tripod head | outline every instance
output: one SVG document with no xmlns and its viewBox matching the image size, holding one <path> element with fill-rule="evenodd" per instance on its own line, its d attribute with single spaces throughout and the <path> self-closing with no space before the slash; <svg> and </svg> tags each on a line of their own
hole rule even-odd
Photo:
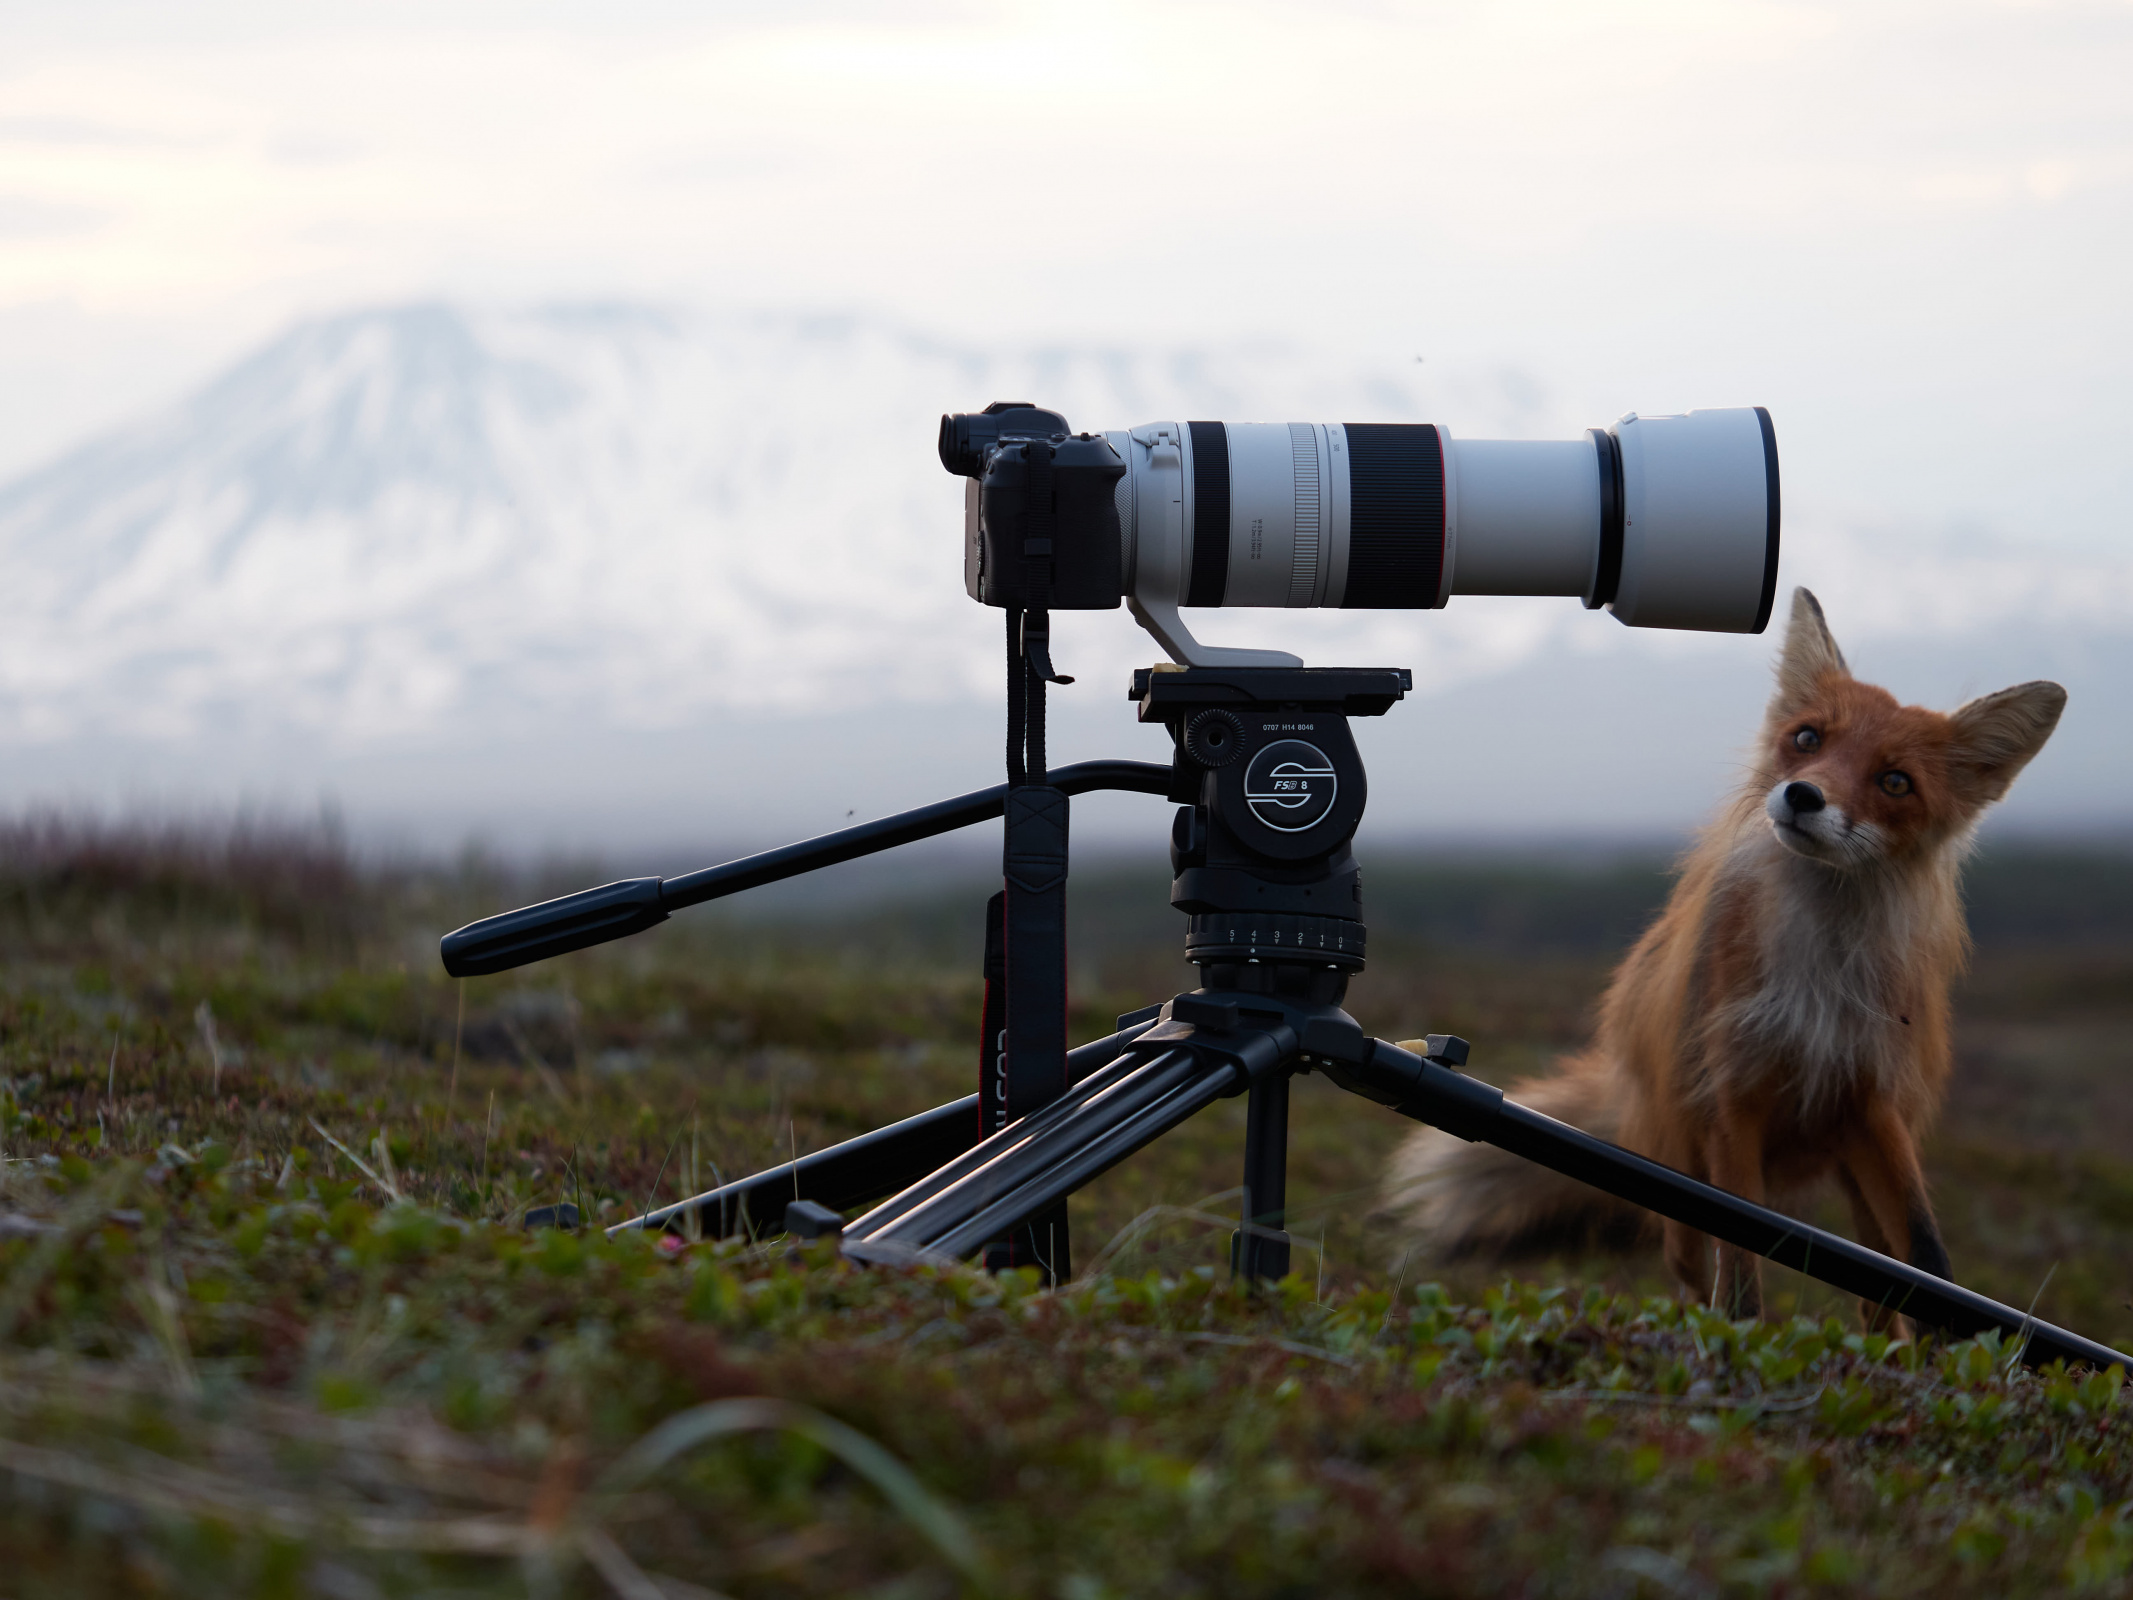
<svg viewBox="0 0 2133 1600">
<path fill-rule="evenodd" d="M 1367 800 L 1367 781 L 1347 719 L 1382 715 L 1412 687 L 1408 669 L 1244 667 L 1149 668 L 1135 673 L 1132 688 L 1140 721 L 1165 723 L 1175 743 L 1170 799 L 1182 803 L 1172 828 L 1173 905 L 1188 915 L 1187 959 L 1203 969 L 1205 987 L 1335 1005 L 1366 956 L 1359 871 L 1350 845 Z"/>
</svg>

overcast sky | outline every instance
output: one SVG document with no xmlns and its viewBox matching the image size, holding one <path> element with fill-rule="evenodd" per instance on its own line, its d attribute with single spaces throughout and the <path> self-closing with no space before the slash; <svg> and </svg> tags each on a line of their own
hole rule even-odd
<svg viewBox="0 0 2133 1600">
<path fill-rule="evenodd" d="M 1788 582 L 1813 583 L 1857 636 L 1928 643 L 1902 692 L 1945 703 L 1985 671 L 2066 678 L 2095 757 L 2064 803 L 2121 816 L 2133 776 L 2113 726 L 2133 622 L 2133 3 L 1398 3 L 576 4 L 0 3 L 0 480 L 186 390 L 300 317 L 439 298 L 498 308 L 588 298 L 871 314 L 962 348 L 1278 346 L 1266 371 L 1399 375 L 1455 430 L 1565 435 L 1627 412 L 1762 403 L 1774 412 L 1784 467 Z M 822 428 L 904 432 L 929 455 L 933 409 L 992 397 L 947 394 L 906 416 L 859 416 L 822 394 Z M 1513 639 L 1526 614 L 1507 601 L 1493 625 Z"/>
<path fill-rule="evenodd" d="M 1423 360 L 1529 387 L 1535 432 L 1643 411 L 1761 401 L 1778 415 L 1790 490 L 1824 507 L 2114 548 L 2133 497 L 2127 370 L 2133 205 L 2133 8 L 2123 4 L 1318 4 L 492 5 L 84 4 L 0 5 L 0 467 L 17 469 L 95 425 L 163 397 L 297 314 L 439 294 L 507 302 L 585 295 L 877 310 L 967 342 L 1277 340 L 1390 363 Z"/>
</svg>

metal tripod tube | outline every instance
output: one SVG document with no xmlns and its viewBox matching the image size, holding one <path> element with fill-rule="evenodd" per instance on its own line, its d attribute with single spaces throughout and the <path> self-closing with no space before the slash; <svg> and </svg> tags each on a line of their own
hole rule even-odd
<svg viewBox="0 0 2133 1600">
<path fill-rule="evenodd" d="M 896 1193 L 854 1221 L 844 1230 L 847 1238 L 861 1237 L 929 1202 L 933 1198 L 997 1160 L 1002 1153 L 1040 1135 L 1092 1099 L 1103 1094 L 1140 1069 L 1146 1059 L 1127 1052 L 1070 1087 L 1066 1095 L 1030 1117 L 1024 1118 L 973 1146 L 942 1167 Z"/>
<path fill-rule="evenodd" d="M 477 921 L 445 936 L 440 947 L 446 971 L 455 977 L 494 973 L 645 930 L 667 919 L 673 911 L 1000 817 L 1009 788 L 1003 784 L 732 862 L 667 879 L 641 878 L 611 884 Z M 1172 779 L 1169 766 L 1136 761 L 1089 761 L 1051 770 L 1047 782 L 1071 796 L 1105 789 L 1164 795 Z"/>
<path fill-rule="evenodd" d="M 1503 1100 L 1495 1125 L 1479 1134 L 1487 1142 L 1654 1211 L 1961 1339 L 1995 1328 L 2018 1342 L 2020 1357 L 2032 1367 L 2059 1360 L 2103 1368 L 2128 1365 L 2126 1354 L 2002 1305 L 1929 1272 L 1704 1183 L 1515 1102 Z"/>
<path fill-rule="evenodd" d="M 1005 1145 L 996 1157 L 908 1215 L 915 1216 L 943 1203 L 968 1204 L 972 1195 L 993 1196 L 1003 1194 L 1021 1180 L 1016 1175 L 1067 1158 L 1089 1135 L 1089 1128 L 1110 1126 L 1161 1100 L 1192 1074 L 1194 1059 L 1179 1060 L 1175 1051 L 1148 1058 L 1141 1067 L 1061 1116 L 1031 1130 L 1025 1139 Z M 932 1220 L 922 1220 L 917 1226 L 935 1226 Z"/>
<path fill-rule="evenodd" d="M 609 1235 L 633 1229 L 680 1229 L 692 1213 L 705 1237 L 731 1236 L 751 1220 L 774 1230 L 788 1201 L 806 1198 L 839 1210 L 906 1189 L 943 1165 L 960 1163 L 978 1141 L 982 1114 L 979 1095 L 972 1095 L 873 1131 L 610 1227 Z M 1101 1072 L 1116 1065 L 1128 1045 L 1155 1024 L 1154 1007 L 1114 1033 L 1068 1052 L 1068 1074 L 1077 1089 L 1093 1084 Z"/>
<path fill-rule="evenodd" d="M 1129 1057 L 1088 1081 L 1095 1093 L 1076 1092 L 984 1141 L 959 1161 L 857 1219 L 845 1231 L 846 1241 L 879 1240 L 934 1250 L 941 1236 L 1003 1195 L 1019 1193 L 1028 1176 L 1080 1149 L 1086 1140 L 1158 1103 L 1193 1076 L 1199 1065 L 1191 1050 L 1175 1049 L 1135 1061 Z M 1037 1206 L 1004 1221 L 1002 1229 L 1028 1219 Z M 1230 1075 L 1218 1067 L 1213 1074 L 1226 1084 Z M 986 1242 L 989 1235 L 972 1241 L 973 1250 Z"/>
<path fill-rule="evenodd" d="M 1505 1098 L 1502 1090 L 1384 1042 L 1357 1040 L 1321 1064 L 1335 1083 L 1404 1115 L 1470 1141 L 1483 1141 L 1747 1250 L 1961 1339 L 1995 1328 L 2019 1342 L 2021 1358 L 2033 1366 L 2060 1359 L 2102 1368 L 2133 1364 L 2124 1354 L 1984 1297 L 1944 1278 L 1721 1189 Z"/>
<path fill-rule="evenodd" d="M 1016 1227 L 1208 1104 L 1294 1066 L 1299 1037 L 1288 1009 L 1274 1002 L 1266 1025 L 1241 1026 L 1235 1005 L 1183 995 L 1170 1004 L 1171 1021 L 1158 1038 L 1143 1037 L 1136 1048 L 1170 1047 L 1106 1091 L 1055 1117 L 1056 1106 L 998 1135 L 988 1163 L 887 1224 L 864 1217 L 847 1236 L 947 1254 L 966 1254 L 988 1241 L 987 1231 Z"/>
<path fill-rule="evenodd" d="M 1225 1068 L 1203 1068 L 1158 1101 L 1084 1140 L 1067 1159 L 1037 1169 L 1012 1191 L 998 1196 L 960 1224 L 935 1236 L 925 1247 L 950 1255 L 964 1255 L 1000 1229 L 1013 1226 L 1047 1208 L 1233 1090 L 1235 1080 Z"/>
<path fill-rule="evenodd" d="M 1232 1274 L 1253 1279 L 1277 1280 L 1287 1275 L 1290 1264 L 1290 1240 L 1285 1228 L 1286 1151 L 1290 1080 L 1286 1073 L 1273 1073 L 1258 1081 L 1251 1088 L 1248 1106 L 1243 1190 L 1242 1225 L 1232 1240 Z"/>
</svg>

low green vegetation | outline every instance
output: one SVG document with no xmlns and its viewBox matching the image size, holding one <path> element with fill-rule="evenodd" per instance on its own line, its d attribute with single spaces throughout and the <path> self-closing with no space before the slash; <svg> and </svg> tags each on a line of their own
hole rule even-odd
<svg viewBox="0 0 2133 1600">
<path fill-rule="evenodd" d="M 1243 1105 L 1227 1101 L 1076 1197 L 1077 1282 L 1049 1293 L 1025 1276 L 851 1267 L 824 1246 L 524 1229 L 528 1208 L 568 1200 L 602 1224 L 968 1091 L 977 1012 L 975 898 L 961 890 L 819 920 L 695 914 L 627 945 L 460 986 L 435 967 L 438 931 L 551 887 L 482 872 L 358 870 L 328 833 L 266 828 L 156 833 L 48 823 L 0 838 L 0 1527 L 7 1594 L 1003 1596 L 2016 1594 L 2122 1590 L 2133 1577 L 2133 1411 L 2114 1373 L 2027 1372 L 1998 1341 L 1917 1345 L 1861 1335 L 1854 1309 L 1807 1280 L 1773 1271 L 1771 1321 L 1735 1325 L 1669 1298 L 1651 1255 L 1531 1264 L 1516 1277 L 1428 1266 L 1374 1201 L 1378 1167 L 1405 1130 L 1381 1110 L 1306 1078 L 1294 1097 L 1294 1277 L 1256 1293 L 1226 1277 Z M 1931 1160 L 1952 1253 L 1966 1283 L 2122 1347 L 2133 1346 L 2133 1092 L 2122 1041 L 2133 1014 L 2133 942 L 2105 904 L 2120 858 L 2081 871 L 2001 853 L 1981 863 L 1981 886 L 2006 885 L 1965 996 L 1959 1085 Z M 1351 1006 L 1374 1033 L 1462 1032 L 1480 1070 L 1507 1082 L 1578 1039 L 1620 939 L 1665 886 L 1650 862 L 1456 867 L 1419 861 L 1386 869 L 1378 948 Z M 1159 872 L 1128 865 L 1077 883 L 1076 1036 L 1184 985 Z"/>
</svg>

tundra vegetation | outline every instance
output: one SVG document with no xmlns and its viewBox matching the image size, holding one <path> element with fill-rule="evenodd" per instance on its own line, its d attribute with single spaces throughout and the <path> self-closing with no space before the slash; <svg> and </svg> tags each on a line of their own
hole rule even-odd
<svg viewBox="0 0 2133 1600">
<path fill-rule="evenodd" d="M 1806 1280 L 1773 1270 L 1768 1320 L 1735 1324 L 1666 1295 L 1657 1256 L 1532 1263 L 1514 1278 L 1419 1265 L 1374 1205 L 1379 1164 L 1404 1129 L 1381 1110 L 1307 1078 L 1294 1097 L 1294 1276 L 1257 1293 L 1226 1278 L 1243 1103 L 1229 1101 L 1111 1173 L 1074 1202 L 1079 1279 L 1060 1291 L 958 1269 L 854 1269 L 824 1246 L 524 1229 L 527 1208 L 568 1200 L 600 1224 L 968 1091 L 978 1008 L 975 879 L 863 910 L 694 913 L 632 943 L 461 986 L 435 964 L 440 930 L 588 876 L 360 865 L 330 829 L 270 823 L 111 825 L 46 816 L 0 832 L 0 1528 L 9 1594 L 1000 1596 L 2014 1594 L 2121 1589 L 2133 1572 L 2133 1414 L 2116 1373 L 2023 1370 L 2000 1340 L 1912 1345 L 1861 1335 L 1854 1307 Z M 2008 845 L 1986 852 L 1971 877 L 1980 954 L 1960 1000 L 1958 1090 L 1929 1156 L 1949 1247 L 1964 1282 L 2123 1348 L 2133 1343 L 2133 1081 L 2122 1071 L 2133 1000 L 2133 856 Z M 1350 1006 L 1380 1036 L 1460 1032 L 1484 1075 L 1509 1079 L 1580 1040 L 1609 964 L 1666 888 L 1657 858 L 1512 865 L 1418 858 L 1372 871 L 1373 962 Z M 1075 1036 L 1187 984 L 1157 862 L 1076 879 Z"/>
</svg>

